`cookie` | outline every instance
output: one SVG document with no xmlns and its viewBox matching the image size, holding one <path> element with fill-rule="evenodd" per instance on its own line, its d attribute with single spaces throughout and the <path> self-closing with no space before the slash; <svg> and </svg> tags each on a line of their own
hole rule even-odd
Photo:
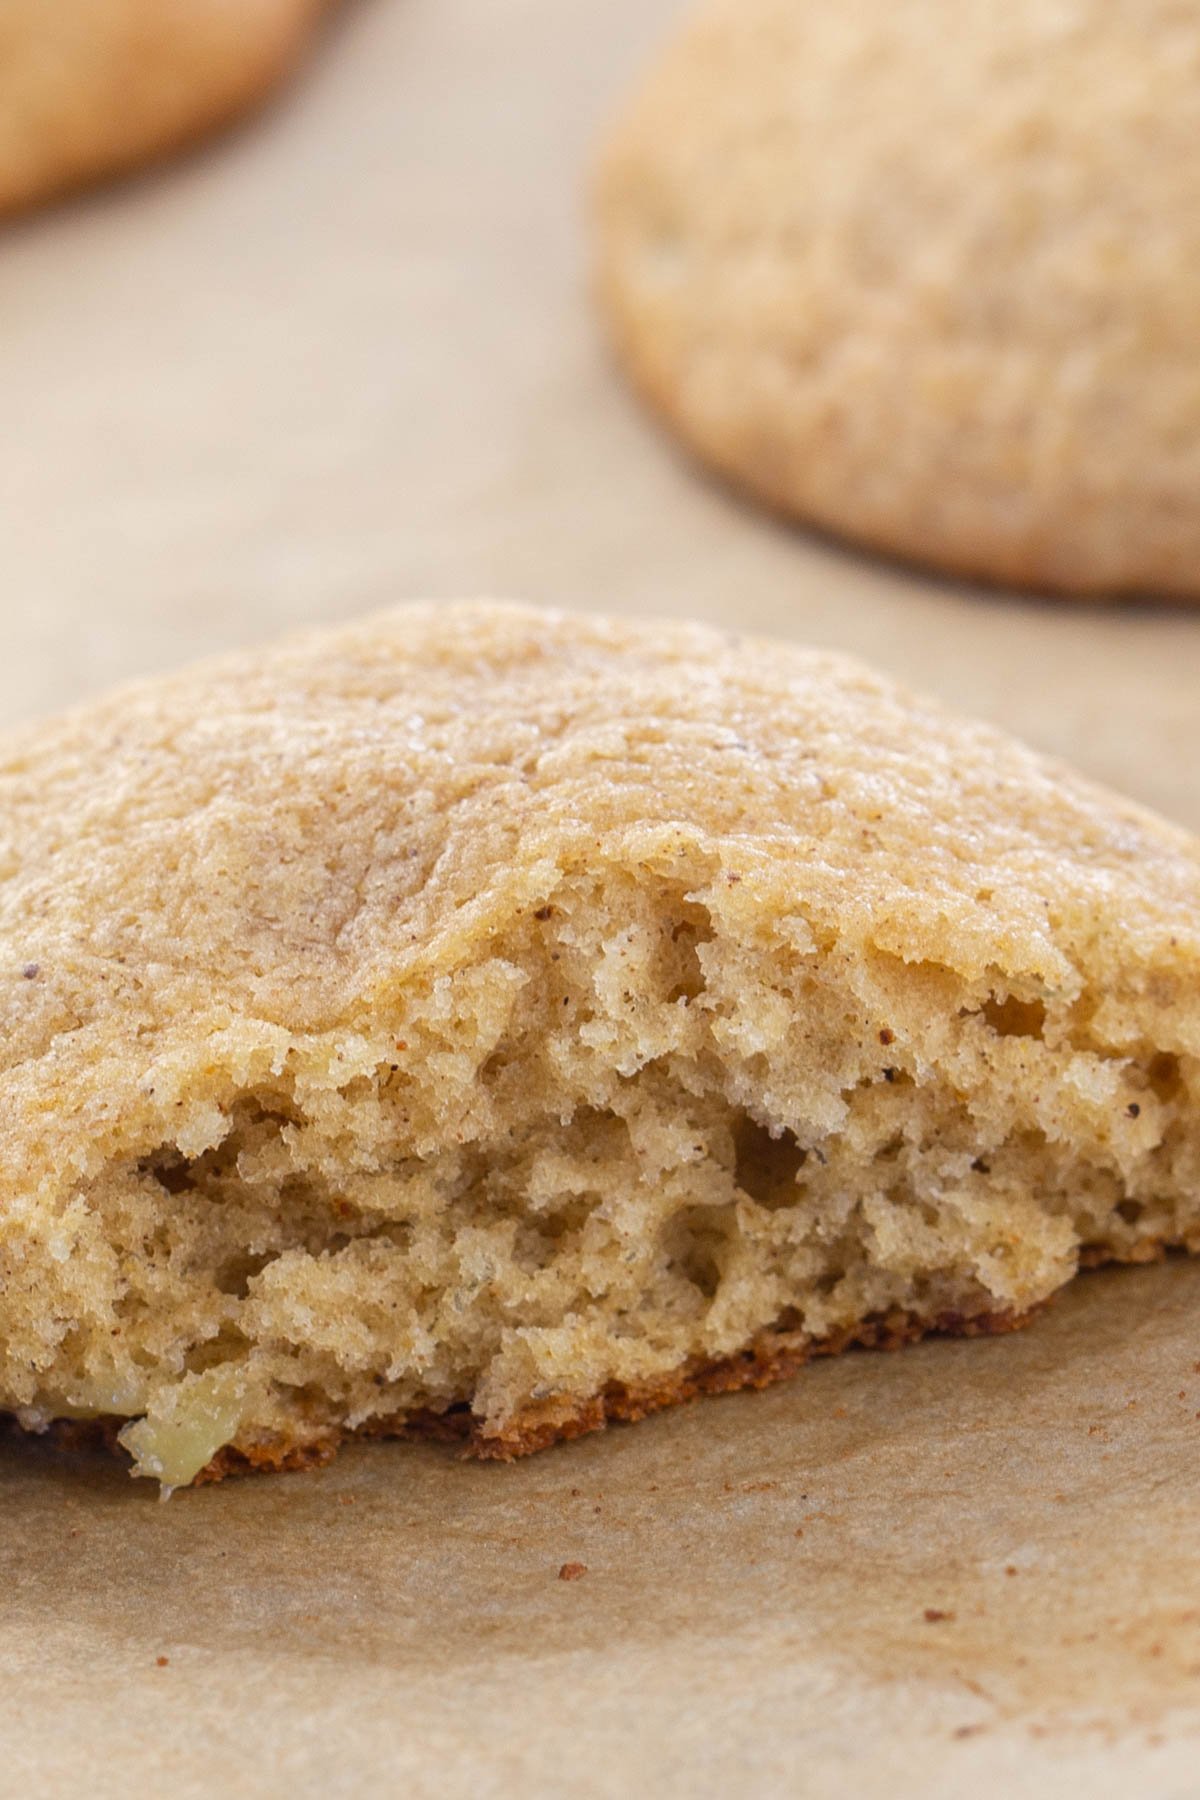
<svg viewBox="0 0 1200 1800">
<path fill-rule="evenodd" d="M 98 179 L 138 167 L 215 128 L 260 101 L 290 69 L 330 0 L 37 0 L 0 0 L 0 212 L 22 208 Z"/>
<path fill-rule="evenodd" d="M 1177 0 L 1013 0 L 1001 8 L 980 0 L 878 0 L 832 8 L 808 0 L 706 0 L 625 111 L 603 158 L 598 190 L 599 288 L 619 353 L 639 387 L 695 454 L 770 506 L 879 550 L 959 575 L 1065 593 L 1195 597 L 1200 590 L 1200 15 Z"/>
<path fill-rule="evenodd" d="M 114 1420 L 138 1471 L 175 1486 L 204 1473 L 321 1459 L 347 1431 L 459 1431 L 484 1455 L 508 1457 L 702 1391 L 770 1380 L 822 1349 L 1016 1325 L 1089 1261 L 1200 1245 L 1200 849 L 1192 838 L 980 725 L 956 719 L 843 658 L 715 632 L 482 604 L 410 608 L 149 683 L 7 738 L 0 753 L 0 1404 L 31 1429 L 59 1420 Z"/>
</svg>

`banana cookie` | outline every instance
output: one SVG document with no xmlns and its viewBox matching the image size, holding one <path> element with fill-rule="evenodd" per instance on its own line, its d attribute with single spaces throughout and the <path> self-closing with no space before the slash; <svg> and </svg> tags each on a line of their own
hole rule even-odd
<svg viewBox="0 0 1200 1800">
<path fill-rule="evenodd" d="M 220 125 L 262 99 L 292 66 L 330 0 L 0 0 L 0 211 L 18 209 L 147 162 Z"/>
<path fill-rule="evenodd" d="M 603 158 L 599 194 L 599 287 L 619 352 L 641 390 L 695 453 L 771 506 L 872 547 L 961 575 L 1067 593 L 1197 597 L 1200 586 L 1200 11 L 1180 0 L 955 0 L 866 0 L 849 7 L 804 0 L 706 0 L 633 99 Z"/>
<path fill-rule="evenodd" d="M 238 1468 L 319 1461 L 349 1432 L 458 1431 L 481 1454 L 507 1458 L 702 1391 L 765 1383 L 819 1352 L 940 1332 L 988 1333 L 1021 1323 L 1087 1260 L 1138 1260 L 1200 1241 L 1200 845 L 985 725 L 960 720 L 844 658 L 707 630 L 476 604 L 412 607 L 144 684 L 2 741 L 0 768 L 0 1405 L 31 1430 L 62 1420 L 107 1421 L 139 1471 L 171 1486 Z"/>
</svg>

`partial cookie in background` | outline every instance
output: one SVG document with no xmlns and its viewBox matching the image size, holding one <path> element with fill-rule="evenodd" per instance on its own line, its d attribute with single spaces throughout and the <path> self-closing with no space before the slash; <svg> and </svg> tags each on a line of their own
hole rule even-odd
<svg viewBox="0 0 1200 1800">
<path fill-rule="evenodd" d="M 1200 594 L 1200 11 L 1177 0 L 956 0 L 862 0 L 852 8 L 799 0 L 709 0 L 660 62 L 624 117 L 603 161 L 599 194 L 601 293 L 621 352 L 640 387 L 700 456 L 774 507 L 883 550 L 963 575 L 1069 593 Z"/>
<path fill-rule="evenodd" d="M 951 717 L 843 658 L 711 631 L 485 605 L 415 607 L 152 682 L 6 739 L 0 752 L 0 1404 L 28 1426 L 106 1417 L 142 1472 L 176 1486 L 201 1473 L 322 1459 L 347 1431 L 457 1430 L 486 1455 L 509 1457 L 708 1390 L 766 1383 L 818 1352 L 945 1331 L 980 1334 L 1018 1324 L 1089 1260 L 1139 1260 L 1200 1238 L 1200 844 L 986 727 Z"/>
<path fill-rule="evenodd" d="M 220 125 L 262 99 L 290 68 L 332 0 L 0 0 L 0 211 L 16 210 L 147 162 Z"/>
</svg>

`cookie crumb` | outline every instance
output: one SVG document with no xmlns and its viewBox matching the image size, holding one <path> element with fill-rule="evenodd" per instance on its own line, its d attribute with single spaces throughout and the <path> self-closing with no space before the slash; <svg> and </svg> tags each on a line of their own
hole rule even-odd
<svg viewBox="0 0 1200 1800">
<path fill-rule="evenodd" d="M 953 1611 L 930 1607 L 924 1609 L 923 1616 L 926 1622 L 932 1623 L 946 1621 L 953 1621 L 956 1615 Z"/>
<path fill-rule="evenodd" d="M 169 1658 L 165 1655 L 159 1655 L 156 1659 L 156 1667 L 163 1668 L 169 1666 Z"/>
<path fill-rule="evenodd" d="M 922 1207 L 941 1215 L 942 1152 L 896 1149 L 893 1126 L 906 1109 L 884 1097 L 872 1036 L 911 1040 L 922 1074 L 923 1133 L 956 1132 L 966 1091 L 989 1143 L 997 1041 L 1020 1063 L 1023 1105 L 1059 1055 L 1055 1010 L 1075 1001 L 1047 975 L 1045 1004 L 939 975 L 931 998 L 907 974 L 864 965 L 876 911 L 920 868 L 922 893 L 905 906 L 904 951 L 926 952 L 938 969 L 947 908 L 1021 838 L 1026 897 L 997 914 L 1014 966 L 1033 971 L 1059 936 L 1096 992 L 1121 983 L 1122 910 L 1098 914 L 1089 869 L 1072 861 L 1081 817 L 1114 834 L 1105 885 L 1155 934 L 1179 902 L 1200 915 L 1200 888 L 1157 890 L 1175 838 L 1145 817 L 1133 846 L 1119 812 L 993 734 L 929 717 L 884 682 L 785 645 L 748 651 L 747 667 L 721 668 L 701 627 L 641 633 L 630 624 L 440 605 L 311 642 L 299 658 L 259 653 L 210 676 L 172 677 L 125 712 L 81 714 L 64 741 L 57 726 L 30 738 L 28 778 L 0 797 L 0 827 L 44 851 L 21 866 L 38 911 L 37 935 L 12 935 L 7 992 L 16 1027 L 5 1039 L 21 1066 L 44 1053 L 56 1114 L 51 1135 L 33 1082 L 5 1121 L 5 1158 L 23 1186 L 40 1196 L 24 1226 L 30 1313 L 22 1313 L 13 1364 L 44 1346 L 46 1323 L 65 1316 L 75 1326 L 40 1378 L 46 1392 L 70 1392 L 79 1361 L 109 1369 L 115 1386 L 136 1380 L 147 1415 L 120 1433 L 137 1470 L 175 1487 L 247 1466 L 296 1466 L 324 1461 L 345 1432 L 400 1432 L 464 1440 L 463 1449 L 502 1460 L 695 1395 L 790 1374 L 809 1355 L 860 1341 L 890 1347 L 933 1326 L 941 1332 L 991 1333 L 1018 1317 L 982 1312 L 978 1281 L 937 1232 L 927 1242 Z M 331 1354 L 356 1373 L 272 1397 L 246 1381 L 260 1325 L 177 1395 L 180 1361 L 247 1244 L 238 1208 L 262 1200 L 272 1218 L 271 1309 L 295 1309 L 298 1357 Z M 779 961 L 764 947 L 790 919 L 799 882 L 818 949 L 804 948 L 823 1006 L 844 1024 L 862 1079 L 845 1130 L 792 1131 L 770 1097 L 772 1082 L 825 1080 L 826 1051 L 794 1029 L 791 929 Z M 915 1259 L 909 1317 L 874 1226 L 848 1226 L 808 1272 L 794 1266 L 770 1223 L 825 1163 L 834 1195 L 881 1192 L 894 1156 L 916 1198 L 892 1222 Z M 230 1046 L 266 1006 L 298 1081 L 343 1097 L 320 1111 L 284 1099 L 267 1103 L 201 1034 L 187 1077 L 148 1077 L 186 993 L 231 1019 Z M 547 1381 L 494 1373 L 496 1333 L 532 1268 L 557 1298 L 535 1329 L 552 1331 Z M 710 1501 L 774 1493 L 795 1504 L 794 1464 L 769 1481 L 647 1456 L 636 1493 L 615 1499 L 613 1529 L 629 1529 L 655 1466 L 681 1495 L 690 1481 Z M 707 1029 L 677 1039 L 679 999 L 747 993 L 763 1080 L 738 1075 Z M 637 1140 L 587 1100 L 615 1082 L 631 1006 L 640 1042 L 689 1045 L 638 1099 Z M 620 1208 L 621 1226 L 598 1223 L 594 1258 L 606 1302 L 582 1324 L 572 1308 L 575 1201 L 560 1216 L 563 1156 L 586 1171 L 589 1246 L 593 1214 Z M 397 1349 L 395 1319 L 372 1299 L 377 1275 L 400 1313 L 436 1294 L 437 1315 L 453 1325 L 454 1381 L 427 1379 L 424 1348 Z M 103 1255 L 90 1255 L 85 1326 L 55 1221 L 93 1160 L 103 1196 L 90 1213 Z M 625 1225 L 666 1233 L 657 1190 L 640 1182 L 642 1144 L 663 1170 L 680 1284 L 647 1289 Z M 332 1061 L 303 1022 L 356 1016 L 394 953 L 427 975 L 390 979 L 361 1044 L 355 1026 Z M 707 768 L 702 747 L 727 743 L 728 718 L 753 722 L 770 789 Z M 415 767 L 401 701 L 463 723 L 454 760 Z M 185 1256 L 168 1292 L 120 1328 L 103 1323 L 143 1264 Z M 222 870 L 196 912 L 190 867 L 208 869 L 206 795 L 236 793 Z M 616 839 L 593 862 L 579 833 L 648 830 L 648 816 L 684 848 L 613 862 Z M 711 885 L 733 819 L 747 859 L 745 904 L 722 907 Z M 1020 1222 L 1008 1208 L 1009 1178 L 1034 1190 L 1042 1147 L 1023 1144 L 988 1205 L 1002 1239 Z M 559 918 L 575 921 L 559 979 L 530 912 L 545 878 Z M 560 745 L 537 793 L 516 805 L 509 785 L 539 731 Z M 1013 1295 L 1043 1295 L 1068 1272 L 1043 1244 L 1012 1271 Z M 21 952 L 40 942 L 55 968 L 45 1001 L 24 1006 L 14 985 Z M 742 1347 L 709 1359 L 706 1319 L 736 1288 Z M 92 942 L 125 944 L 128 967 L 56 953 L 78 926 Z M 944 1070 L 913 1021 L 930 1003 L 957 1046 Z M 1087 1106 L 1061 1113 L 1072 1157 L 1106 1132 Z M 187 932 L 170 954 L 183 985 L 163 996 L 153 946 L 177 921 Z M 880 825 L 878 854 L 847 866 L 838 859 L 860 816 Z M 370 1265 L 340 1266 L 340 1245 L 355 1243 L 370 1177 Z M 821 1422 L 855 1423 L 861 1410 L 832 1389 L 807 1406 Z M 811 1520 L 848 1528 L 853 1514 L 839 1478 Z M 1024 908 L 1052 890 L 1063 917 L 1029 939 Z M 831 1341 L 812 1341 L 794 1323 L 829 1294 Z M 179 748 L 180 721 L 217 719 L 202 758 Z M 261 896 L 247 894 L 242 867 L 261 873 L 281 927 L 259 931 Z M 455 1124 L 485 1087 L 487 1143 Z M 304 818 L 294 841 L 288 826 L 283 856 L 260 860 L 279 819 Z M 954 855 L 927 868 L 931 807 Z M 929 768 L 955 770 L 957 786 L 919 800 Z M 444 1171 L 462 1168 L 464 1205 L 444 1205 Z M 425 1044 L 476 1045 L 452 1071 Z M 714 1239 L 709 1203 L 743 1197 Z M 387 871 L 364 887 L 357 874 L 388 844 Z M 430 1234 L 420 1269 L 404 1246 L 408 1230 Z M 476 1413 L 480 1381 L 496 1379 L 495 1412 Z M 100 819 L 119 854 L 88 853 Z M 1154 1192 L 1185 1208 L 1163 1163 Z M 188 1226 L 193 1204 L 206 1214 L 202 1251 Z M 884 781 L 872 743 L 881 729 L 889 747 Z M 319 1498 L 325 1508 L 352 1503 L 331 1483 Z M 304 1252 L 276 1254 L 303 1222 Z M 475 1274 L 484 1232 L 491 1280 Z M 565 1004 L 594 1023 L 556 1023 Z M 561 1512 L 560 1474 L 542 1491 Z M 257 972 L 250 1004 L 244 990 L 247 955 Z M 630 1305 L 638 1318 L 637 1357 L 629 1349 Z M 61 1017 L 89 1020 L 86 1044 Z M 487 1145 L 520 1140 L 496 1162 Z"/>
<path fill-rule="evenodd" d="M 587 1566 L 580 1562 L 573 1561 L 562 1564 L 558 1572 L 558 1579 L 565 1581 L 575 1581 L 588 1574 Z"/>
</svg>

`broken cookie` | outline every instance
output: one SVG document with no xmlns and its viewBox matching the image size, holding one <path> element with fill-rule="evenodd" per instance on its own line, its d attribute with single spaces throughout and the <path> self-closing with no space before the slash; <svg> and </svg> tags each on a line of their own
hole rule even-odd
<svg viewBox="0 0 1200 1800">
<path fill-rule="evenodd" d="M 701 1391 L 765 1382 L 820 1350 L 1018 1324 L 1089 1260 L 1136 1260 L 1200 1242 L 1200 853 L 1193 838 L 983 725 L 958 719 L 844 658 L 707 630 L 482 604 L 416 606 L 153 681 L 5 739 L 0 756 L 0 1002 L 6 1098 L 0 1126 L 0 1404 L 31 1429 L 64 1419 L 112 1421 L 137 1470 L 173 1487 L 207 1473 L 319 1461 L 349 1432 L 460 1431 L 481 1454 L 509 1457 Z"/>
</svg>

